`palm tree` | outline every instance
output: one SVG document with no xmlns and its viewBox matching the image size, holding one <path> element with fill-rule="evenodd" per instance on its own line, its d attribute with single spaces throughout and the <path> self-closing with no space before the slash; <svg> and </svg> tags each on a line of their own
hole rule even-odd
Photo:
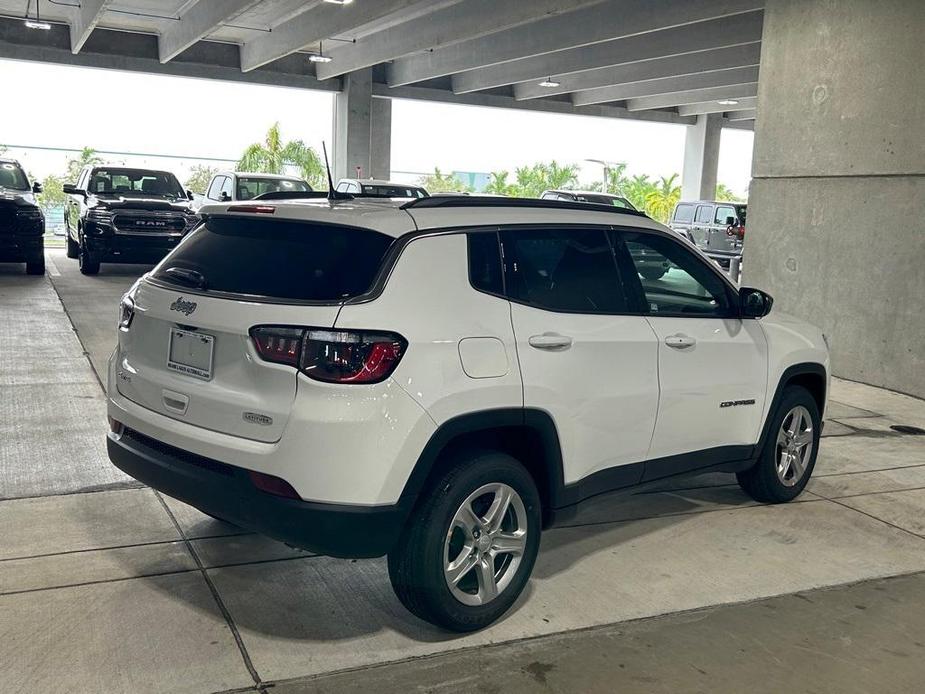
<svg viewBox="0 0 925 694">
<path fill-rule="evenodd" d="M 83 168 L 88 165 L 98 165 L 103 163 L 103 160 L 96 154 L 96 150 L 90 147 L 83 147 L 80 152 L 77 158 L 70 159 L 67 163 L 67 169 L 65 177 L 67 182 L 75 183 Z"/>
<path fill-rule="evenodd" d="M 460 181 L 457 177 L 452 174 L 444 174 L 436 166 L 433 174 L 426 176 L 420 177 L 418 183 L 430 193 L 441 192 L 471 192 L 471 188 Z"/>
<path fill-rule="evenodd" d="M 546 178 L 547 187 L 553 189 L 563 189 L 576 186 L 578 182 L 578 166 L 573 164 L 561 166 L 554 160 L 547 165 L 541 165 Z"/>
<path fill-rule="evenodd" d="M 673 174 L 668 178 L 660 177 L 659 183 L 645 197 L 645 209 L 650 216 L 661 222 L 667 222 L 668 218 L 680 199 L 681 193 L 681 186 L 674 184 L 679 174 Z"/>
<path fill-rule="evenodd" d="M 314 187 L 322 187 L 326 180 L 325 169 L 316 151 L 301 140 L 294 140 L 283 143 L 281 135 L 278 121 L 270 127 L 263 143 L 255 143 L 247 147 L 236 165 L 239 171 L 251 171 L 257 173 L 265 173 L 280 174 L 284 172 L 284 167 L 290 165 L 299 168 L 302 177 Z"/>
<path fill-rule="evenodd" d="M 638 209 L 645 209 L 646 203 L 646 196 L 654 189 L 655 185 L 649 178 L 647 174 L 637 174 L 623 181 L 621 187 L 622 194 Z"/>
<path fill-rule="evenodd" d="M 498 171 L 490 173 L 490 180 L 483 192 L 508 196 L 515 194 L 515 185 L 508 183 L 509 171 Z"/>
<path fill-rule="evenodd" d="M 734 193 L 728 186 L 722 183 L 717 183 L 715 198 L 718 201 L 743 202 L 743 198 Z"/>
</svg>

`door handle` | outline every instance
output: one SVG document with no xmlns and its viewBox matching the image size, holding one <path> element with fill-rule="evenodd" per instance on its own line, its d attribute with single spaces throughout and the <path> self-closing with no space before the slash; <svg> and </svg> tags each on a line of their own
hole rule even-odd
<svg viewBox="0 0 925 694">
<path fill-rule="evenodd" d="M 696 339 L 686 335 L 680 334 L 665 337 L 665 344 L 670 347 L 676 349 L 685 349 L 694 346 L 696 343 Z"/>
<path fill-rule="evenodd" d="M 528 343 L 535 348 L 545 350 L 563 350 L 569 348 L 572 343 L 572 338 L 559 334 L 547 332 L 541 335 L 534 335 L 529 338 Z"/>
</svg>

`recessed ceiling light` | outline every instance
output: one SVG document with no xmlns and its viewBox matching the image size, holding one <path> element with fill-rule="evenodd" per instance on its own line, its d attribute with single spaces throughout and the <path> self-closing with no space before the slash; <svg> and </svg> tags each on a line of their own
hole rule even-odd
<svg viewBox="0 0 925 694">
<path fill-rule="evenodd" d="M 552 88 L 559 87 L 560 83 L 554 80 L 550 77 L 539 83 L 539 86 L 546 88 Z"/>
<path fill-rule="evenodd" d="M 50 30 L 51 26 L 49 23 L 41 21 L 25 20 L 25 26 L 31 29 Z"/>
<path fill-rule="evenodd" d="M 332 61 L 332 57 L 319 54 L 313 54 L 309 56 L 309 61 L 316 63 L 329 63 Z"/>
<path fill-rule="evenodd" d="M 719 100 L 716 102 L 720 105 L 729 106 L 733 105 L 737 105 L 739 103 L 737 100 L 727 99 L 722 99 L 724 100 Z"/>
<path fill-rule="evenodd" d="M 324 0 L 324 2 L 326 2 L 330 4 L 334 4 L 345 5 L 350 4 L 354 1 L 352 0 Z"/>
</svg>

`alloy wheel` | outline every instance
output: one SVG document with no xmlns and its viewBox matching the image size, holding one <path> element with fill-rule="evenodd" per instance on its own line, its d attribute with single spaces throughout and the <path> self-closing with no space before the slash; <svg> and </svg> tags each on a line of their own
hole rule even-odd
<svg viewBox="0 0 925 694">
<path fill-rule="evenodd" d="M 452 595 L 463 604 L 474 606 L 484 605 L 497 598 L 509 586 L 521 563 L 527 543 L 528 522 L 525 506 L 519 494 L 507 484 L 495 483 L 481 486 L 466 498 L 455 513 L 448 529 L 444 545 L 444 576 Z"/>
<path fill-rule="evenodd" d="M 807 466 L 811 458 L 814 443 L 812 418 L 807 408 L 801 405 L 797 405 L 787 413 L 783 420 L 777 437 L 776 454 L 776 469 L 778 478 L 784 486 L 791 487 L 797 484 L 803 477 Z"/>
</svg>

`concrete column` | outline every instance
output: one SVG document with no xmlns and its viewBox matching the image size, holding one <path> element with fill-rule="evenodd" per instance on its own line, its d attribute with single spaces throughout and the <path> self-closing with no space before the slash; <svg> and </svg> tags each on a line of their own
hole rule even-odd
<svg viewBox="0 0 925 694">
<path fill-rule="evenodd" d="M 372 99 L 371 122 L 371 139 L 370 172 L 372 177 L 376 178 L 387 179 L 391 178 L 391 136 L 392 102 L 391 98 L 383 98 L 377 97 Z"/>
<path fill-rule="evenodd" d="M 371 164 L 372 69 L 365 69 L 343 76 L 343 90 L 335 95 L 334 142 L 334 175 L 335 181 L 340 178 L 370 177 Z"/>
<path fill-rule="evenodd" d="M 744 283 L 766 289 L 776 298 L 775 309 L 795 314 L 822 327 L 831 344 L 834 375 L 925 397 L 925 240 L 921 220 L 925 204 L 925 73 L 922 69 L 922 29 L 925 25 L 925 1 L 909 0 L 768 0 L 765 7 L 752 184 L 744 255 Z"/>
<path fill-rule="evenodd" d="M 698 115 L 696 124 L 687 127 L 682 178 L 682 200 L 711 200 L 715 197 L 721 132 L 721 114 Z"/>
</svg>

